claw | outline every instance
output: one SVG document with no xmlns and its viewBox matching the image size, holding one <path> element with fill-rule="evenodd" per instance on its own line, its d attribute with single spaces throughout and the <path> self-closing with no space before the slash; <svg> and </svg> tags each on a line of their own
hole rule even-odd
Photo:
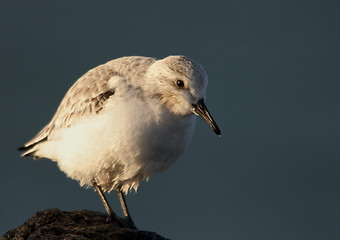
<svg viewBox="0 0 340 240">
<path fill-rule="evenodd" d="M 108 216 L 105 221 L 106 225 L 107 224 L 111 223 L 113 219 L 112 218 L 111 216 Z"/>
</svg>

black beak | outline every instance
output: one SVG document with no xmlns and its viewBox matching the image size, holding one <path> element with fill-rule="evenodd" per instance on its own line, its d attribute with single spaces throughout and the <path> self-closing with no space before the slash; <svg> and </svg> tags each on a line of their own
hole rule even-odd
<svg viewBox="0 0 340 240">
<path fill-rule="evenodd" d="M 202 117 L 209 125 L 217 135 L 221 136 L 221 133 L 219 128 L 214 120 L 210 114 L 205 104 L 203 99 L 200 100 L 196 103 L 198 104 L 193 104 L 194 110 L 193 112 L 198 115 Z"/>
</svg>

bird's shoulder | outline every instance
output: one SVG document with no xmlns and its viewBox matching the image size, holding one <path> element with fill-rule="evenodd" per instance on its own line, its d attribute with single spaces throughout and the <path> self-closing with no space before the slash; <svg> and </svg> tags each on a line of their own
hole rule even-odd
<svg viewBox="0 0 340 240">
<path fill-rule="evenodd" d="M 108 99 L 114 97 L 115 94 L 118 88 L 123 85 L 131 85 L 132 80 L 136 81 L 144 75 L 149 65 L 156 61 L 152 58 L 133 56 L 131 57 L 124 57 L 113 60 L 90 70 L 79 79 L 75 83 L 67 92 L 51 122 L 53 122 L 58 128 L 71 126 L 76 119 L 84 116 L 85 115 L 98 114 L 104 107 Z"/>
<path fill-rule="evenodd" d="M 113 68 L 107 65 L 101 65 L 89 71 L 80 78 L 75 83 L 68 91 L 61 102 L 54 116 L 51 121 L 51 125 L 58 128 L 69 127 L 78 119 L 85 115 L 98 114 L 103 108 L 109 98 L 114 95 L 117 85 L 122 82 L 126 81 L 126 78 L 123 76 Z"/>
<path fill-rule="evenodd" d="M 55 114 L 50 122 L 30 141 L 25 146 L 33 144 L 47 138 L 48 136 L 53 130 L 63 128 L 70 127 L 83 117 L 89 117 L 92 115 L 99 114 L 104 108 L 110 98 L 113 98 L 120 86 L 124 85 L 129 86 L 131 81 L 142 77 L 146 73 L 147 69 L 155 60 L 154 58 L 142 57 L 127 57 L 119 58 L 98 66 L 90 70 L 77 80 L 67 92 L 60 104 Z"/>
</svg>

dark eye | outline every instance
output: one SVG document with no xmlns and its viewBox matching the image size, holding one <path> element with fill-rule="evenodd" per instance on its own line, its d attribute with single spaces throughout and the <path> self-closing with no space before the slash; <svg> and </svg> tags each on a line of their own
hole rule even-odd
<svg viewBox="0 0 340 240">
<path fill-rule="evenodd" d="M 184 88 L 184 82 L 181 80 L 176 80 L 176 82 L 175 83 L 178 88 Z"/>
</svg>

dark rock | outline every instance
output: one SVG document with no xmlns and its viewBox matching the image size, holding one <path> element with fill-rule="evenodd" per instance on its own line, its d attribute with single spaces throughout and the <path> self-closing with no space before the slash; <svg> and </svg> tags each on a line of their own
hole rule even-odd
<svg viewBox="0 0 340 240">
<path fill-rule="evenodd" d="M 117 239 L 122 240 L 138 239 L 149 240 L 163 240 L 166 239 L 152 232 L 143 231 L 136 229 L 131 229 L 127 223 L 124 227 L 124 222 L 123 218 L 119 223 L 115 221 L 109 223 L 105 223 L 106 219 L 106 215 L 88 210 L 74 211 L 72 212 L 62 211 L 58 209 L 49 209 L 36 213 L 33 217 L 29 219 L 22 225 L 17 228 L 6 233 L 0 240 L 21 240 L 25 239 L 29 240 L 44 239 L 49 239 L 54 240 L 58 239 L 69 240 L 97 240 L 113 240 Z"/>
</svg>

